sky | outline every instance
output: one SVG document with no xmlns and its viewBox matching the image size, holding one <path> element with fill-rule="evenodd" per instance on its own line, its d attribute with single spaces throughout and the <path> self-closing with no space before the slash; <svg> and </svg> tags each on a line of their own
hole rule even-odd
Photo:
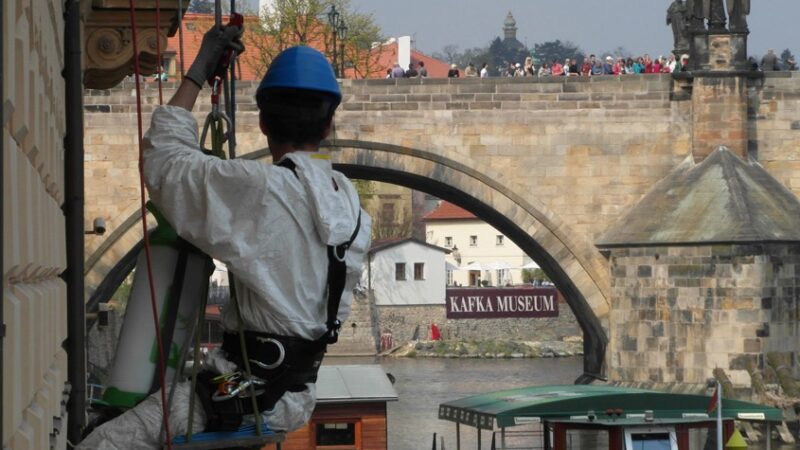
<svg viewBox="0 0 800 450">
<path fill-rule="evenodd" d="M 635 54 L 667 54 L 671 49 L 673 40 L 671 30 L 666 24 L 666 11 L 672 0 L 372 0 L 351 0 L 351 6 L 359 12 L 372 14 L 386 37 L 411 35 L 416 48 L 426 53 L 438 52 L 448 44 L 458 45 L 459 49 L 487 46 L 494 37 L 502 35 L 503 22 L 508 12 L 512 12 L 517 22 L 519 40 L 531 48 L 536 43 L 558 39 L 572 41 L 585 52 L 600 53 L 613 50 L 620 46 Z M 797 55 L 800 51 L 800 0 L 752 0 L 752 14 L 747 18 L 750 28 L 749 51 L 750 55 L 763 55 L 769 47 L 779 52 L 788 47 Z"/>
</svg>

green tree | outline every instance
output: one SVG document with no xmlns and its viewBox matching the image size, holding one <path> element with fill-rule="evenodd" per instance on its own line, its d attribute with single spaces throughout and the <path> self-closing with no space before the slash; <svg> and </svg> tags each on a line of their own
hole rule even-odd
<svg viewBox="0 0 800 450">
<path fill-rule="evenodd" d="M 271 10 L 261 11 L 259 23 L 250 23 L 244 38 L 248 50 L 243 56 L 255 68 L 259 76 L 263 74 L 277 55 L 287 48 L 297 45 L 308 45 L 316 48 L 332 59 L 333 53 L 341 53 L 341 43 L 337 38 L 336 49 L 333 48 L 333 32 L 327 18 L 327 13 L 334 4 L 349 29 L 344 44 L 345 66 L 354 72 L 356 77 L 363 78 L 373 74 L 377 70 L 378 54 L 371 49 L 372 43 L 382 41 L 380 31 L 372 15 L 355 12 L 349 7 L 349 0 L 283 0 L 275 3 Z"/>
<path fill-rule="evenodd" d="M 796 70 L 797 68 L 796 63 L 796 59 L 792 53 L 790 49 L 786 48 L 781 54 L 780 57 L 784 70 Z"/>
<path fill-rule="evenodd" d="M 495 69 L 505 69 L 510 64 L 523 63 L 526 58 L 530 56 L 530 52 L 524 47 L 514 47 L 509 45 L 498 37 L 491 42 L 488 51 L 490 58 L 489 63 L 494 66 Z"/>
<path fill-rule="evenodd" d="M 538 268 L 536 269 L 522 269 L 522 279 L 524 283 L 530 283 L 537 282 L 550 281 L 550 279 L 542 269 Z"/>
<path fill-rule="evenodd" d="M 548 64 L 554 60 L 562 62 L 567 58 L 577 58 L 583 54 L 582 50 L 575 44 L 569 41 L 554 40 L 556 41 L 549 41 L 537 44 L 534 45 L 534 55 L 540 64 L 547 62 Z"/>
</svg>

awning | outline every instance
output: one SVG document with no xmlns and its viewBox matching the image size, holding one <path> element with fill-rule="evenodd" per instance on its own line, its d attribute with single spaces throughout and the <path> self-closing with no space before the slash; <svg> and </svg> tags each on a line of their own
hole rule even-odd
<svg viewBox="0 0 800 450">
<path fill-rule="evenodd" d="M 672 393 L 604 385 L 568 385 L 564 386 L 539 386 L 500 391 L 465 398 L 441 404 L 439 408 L 439 419 L 463 424 L 482 429 L 493 430 L 495 422 L 501 428 L 546 420 L 567 419 L 587 416 L 588 411 L 594 411 L 599 418 L 609 409 L 622 409 L 622 416 L 627 418 L 643 416 L 645 411 L 652 411 L 655 419 L 680 419 L 708 417 L 707 410 L 710 400 L 710 396 Z M 723 417 L 727 419 L 783 421 L 782 410 L 752 403 L 723 398 Z"/>
</svg>

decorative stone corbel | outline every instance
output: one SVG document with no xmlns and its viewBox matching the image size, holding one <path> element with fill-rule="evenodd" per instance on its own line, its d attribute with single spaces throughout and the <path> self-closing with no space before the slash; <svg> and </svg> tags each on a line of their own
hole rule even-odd
<svg viewBox="0 0 800 450">
<path fill-rule="evenodd" d="M 107 89 L 120 83 L 125 77 L 133 74 L 133 62 L 134 54 L 129 4 L 129 0 L 93 0 L 84 4 L 84 83 L 86 88 Z M 175 34 L 178 26 L 178 0 L 160 0 L 160 28 L 156 30 L 156 0 L 137 0 L 136 8 L 137 42 L 141 75 L 151 75 L 156 72 L 158 66 L 157 55 L 157 44 L 160 40 L 161 52 L 165 53 L 167 46 L 167 37 Z M 189 1 L 183 0 L 184 9 L 188 5 Z"/>
</svg>

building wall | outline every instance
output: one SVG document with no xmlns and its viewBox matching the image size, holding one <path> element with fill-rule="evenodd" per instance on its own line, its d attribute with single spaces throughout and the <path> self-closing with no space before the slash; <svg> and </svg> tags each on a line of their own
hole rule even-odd
<svg viewBox="0 0 800 450">
<path fill-rule="evenodd" d="M 472 220 L 438 220 L 426 222 L 426 239 L 428 243 L 447 248 L 457 247 L 461 257 L 461 267 L 473 262 L 484 264 L 499 262 L 508 263 L 513 269 L 508 270 L 512 284 L 522 284 L 522 271 L 516 268 L 521 266 L 530 260 L 520 248 L 509 239 L 490 225 L 478 219 Z M 453 270 L 453 281 L 462 286 L 470 286 L 470 271 L 464 270 Z M 491 285 L 497 286 L 502 284 L 496 270 L 481 271 L 481 279 L 490 281 Z M 446 256 L 448 262 L 458 265 L 453 253 Z M 471 245 L 470 236 L 477 236 L 477 245 Z M 498 236 L 502 236 L 502 245 L 497 244 Z M 447 245 L 447 237 L 452 238 L 452 245 Z"/>
<path fill-rule="evenodd" d="M 763 370 L 766 354 L 776 352 L 797 375 L 800 344 L 797 333 L 798 277 L 800 270 L 800 245 L 763 244 L 759 245 L 725 245 L 686 247 L 654 247 L 610 250 L 613 292 L 608 351 L 610 356 L 609 373 L 612 380 L 704 383 L 715 366 L 724 369 L 735 385 L 750 386 L 747 366 L 750 361 Z"/>
<path fill-rule="evenodd" d="M 408 242 L 396 246 L 377 251 L 371 255 L 367 275 L 370 279 L 368 285 L 374 292 L 376 305 L 445 304 L 445 285 L 446 281 L 444 252 L 412 242 Z M 406 280 L 396 280 L 395 267 L 396 263 L 405 263 Z M 423 280 L 415 279 L 414 263 L 424 263 Z"/>
<path fill-rule="evenodd" d="M 64 201 L 63 138 L 65 134 L 63 62 L 63 2 L 43 0 L 3 0 L 3 22 L 0 26 L 4 45 L 3 83 L 4 98 L 2 130 L 3 148 L 3 309 L 6 334 L 3 340 L 3 448 L 40 450 L 54 447 L 58 449 L 66 448 L 66 417 L 62 407 L 67 371 L 67 356 L 61 346 L 66 337 L 66 286 L 58 276 L 65 268 L 65 232 L 64 219 L 60 206 Z"/>
<path fill-rule="evenodd" d="M 575 317 L 565 301 L 561 300 L 559 304 L 559 316 L 555 318 L 518 318 L 496 319 L 447 319 L 445 305 L 381 306 L 376 306 L 379 331 L 382 333 L 391 332 L 393 341 L 395 345 L 411 340 L 417 334 L 418 339 L 425 340 L 430 339 L 430 326 L 432 322 L 438 325 L 443 339 L 480 340 L 558 341 L 570 336 L 581 336 L 582 334 Z"/>
<path fill-rule="evenodd" d="M 360 430 L 360 441 L 362 450 L 384 450 L 388 449 L 387 434 L 387 410 L 385 402 L 359 402 L 343 404 L 318 404 L 309 422 L 303 427 L 288 434 L 286 440 L 282 445 L 283 450 L 312 450 L 316 448 L 315 441 L 315 427 L 317 423 L 329 422 L 360 422 L 356 431 Z M 271 450 L 276 446 L 269 446 L 264 448 Z"/>
</svg>

